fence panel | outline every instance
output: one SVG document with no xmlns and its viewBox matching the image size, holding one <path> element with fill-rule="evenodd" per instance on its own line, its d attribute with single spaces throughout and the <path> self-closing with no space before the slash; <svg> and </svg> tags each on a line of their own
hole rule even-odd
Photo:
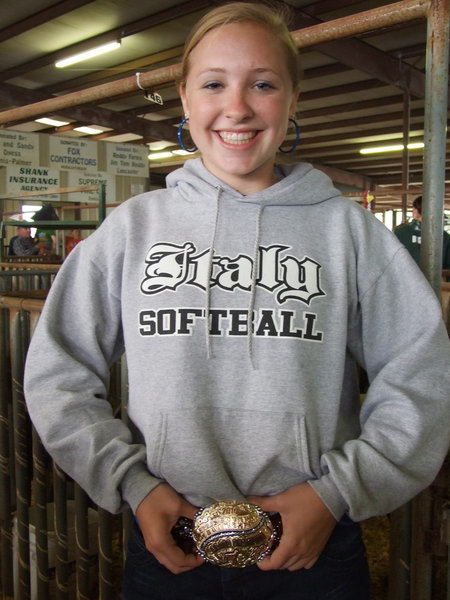
<svg viewBox="0 0 450 600">
<path fill-rule="evenodd" d="M 111 515 L 91 502 L 83 490 L 55 465 L 43 447 L 28 418 L 23 393 L 23 370 L 28 343 L 45 300 L 34 298 L 32 290 L 23 293 L 9 292 L 0 297 L 0 592 L 2 600 L 73 600 L 119 600 L 124 551 L 130 528 L 131 514 Z M 411 504 L 390 518 L 392 535 L 389 578 L 389 600 L 450 600 L 449 540 L 450 470 L 447 462 L 434 483 Z M 111 370 L 110 400 L 117 418 L 127 419 L 126 411 L 128 390 L 126 362 L 124 356 Z M 449 301 L 450 283 L 442 283 L 442 303 L 444 318 L 449 329 L 450 323 Z"/>
<path fill-rule="evenodd" d="M 119 600 L 125 541 L 127 537 L 131 519 L 130 511 L 117 515 L 111 515 L 94 504 L 82 489 L 55 464 L 45 450 L 28 417 L 23 392 L 23 379 L 24 363 L 29 340 L 45 300 L 33 298 L 33 291 L 24 291 L 20 294 L 6 292 L 0 299 L 0 571 L 0 597 L 4 600 L 95 600 Z M 115 405 L 117 417 L 121 419 L 122 391 L 121 376 L 126 370 L 120 361 L 112 367 L 111 402 Z"/>
</svg>

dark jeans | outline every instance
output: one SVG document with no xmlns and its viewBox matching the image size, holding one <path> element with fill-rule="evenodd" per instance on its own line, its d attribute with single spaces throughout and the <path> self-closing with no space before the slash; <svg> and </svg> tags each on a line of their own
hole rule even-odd
<svg viewBox="0 0 450 600">
<path fill-rule="evenodd" d="M 312 569 L 291 572 L 286 570 L 270 571 L 262 571 L 255 566 L 238 569 L 221 568 L 207 563 L 191 571 L 178 575 L 174 575 L 157 561 L 145 547 L 143 537 L 137 524 L 134 523 L 129 542 L 123 580 L 123 593 L 122 600 L 369 600 L 369 576 L 366 556 L 359 525 L 344 519 L 336 527 L 321 556 Z"/>
</svg>

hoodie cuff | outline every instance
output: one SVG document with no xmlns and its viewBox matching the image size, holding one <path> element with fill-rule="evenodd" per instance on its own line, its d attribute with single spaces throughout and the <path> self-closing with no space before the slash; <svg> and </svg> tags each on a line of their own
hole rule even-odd
<svg viewBox="0 0 450 600">
<path fill-rule="evenodd" d="M 152 476 L 147 469 L 144 463 L 137 463 L 130 468 L 121 482 L 121 492 L 123 500 L 129 505 L 134 514 L 135 514 L 137 508 L 144 498 L 158 485 L 163 481 Z"/>
<path fill-rule="evenodd" d="M 339 522 L 343 515 L 348 512 L 349 508 L 341 494 L 328 474 L 316 480 L 310 480 L 307 482 L 314 490 L 330 511 L 335 519 Z"/>
</svg>

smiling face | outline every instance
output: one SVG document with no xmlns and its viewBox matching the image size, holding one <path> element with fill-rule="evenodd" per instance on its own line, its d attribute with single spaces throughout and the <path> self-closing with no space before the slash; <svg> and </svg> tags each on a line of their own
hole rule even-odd
<svg viewBox="0 0 450 600">
<path fill-rule="evenodd" d="M 189 58 L 189 69 L 185 86 L 179 89 L 185 113 L 189 116 L 190 133 L 202 154 L 204 164 L 211 173 L 243 194 L 258 192 L 274 183 L 273 165 L 277 149 L 284 139 L 290 115 L 294 112 L 298 94 L 293 88 L 283 45 L 269 29 L 262 25 L 251 22 L 225 24 L 209 31 L 193 49 Z"/>
</svg>

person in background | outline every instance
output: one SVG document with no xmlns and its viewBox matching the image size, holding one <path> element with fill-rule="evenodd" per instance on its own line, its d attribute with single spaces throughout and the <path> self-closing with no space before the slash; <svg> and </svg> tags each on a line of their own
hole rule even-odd
<svg viewBox="0 0 450 600">
<path fill-rule="evenodd" d="M 18 226 L 16 234 L 10 241 L 9 250 L 9 255 L 24 256 L 30 256 L 39 254 L 39 249 L 35 242 L 31 236 L 31 227 Z"/>
<path fill-rule="evenodd" d="M 79 229 L 75 229 L 71 230 L 71 236 L 66 236 L 65 241 L 66 257 L 67 257 L 76 245 L 82 241 L 81 234 L 81 230 Z"/>
<path fill-rule="evenodd" d="M 224 600 L 230 597 L 251 600 L 369 600 L 369 576 L 359 521 L 395 510 L 433 481 L 449 449 L 450 344 L 435 293 L 397 238 L 368 211 L 341 195 L 326 175 L 309 164 L 278 165 L 277 154 L 295 146 L 284 138 L 292 129 L 301 84 L 298 52 L 282 16 L 263 2 L 222 4 L 199 20 L 186 42 L 179 90 L 190 133 L 202 155 L 168 175 L 166 188 L 142 194 L 116 207 L 98 229 L 71 252 L 52 286 L 30 344 L 25 371 L 25 394 L 29 414 L 44 444 L 59 466 L 78 482 L 100 506 L 115 513 L 129 506 L 135 515 L 124 568 L 122 600 Z M 220 500 L 248 501 L 282 518 L 282 538 L 273 553 L 244 569 L 217 566 L 178 545 L 171 532 L 181 517 L 193 519 L 199 509 Z M 126 352 L 129 386 L 126 422 L 115 417 L 107 399 L 110 365 Z M 370 385 L 361 407 L 356 364 L 367 370 Z"/>
<path fill-rule="evenodd" d="M 36 231 L 36 240 L 39 248 L 45 256 L 49 254 L 55 255 L 56 243 L 56 231 L 54 230 L 42 229 L 38 227 Z M 34 213 L 32 218 L 38 225 L 40 221 L 56 221 L 60 219 L 51 203 L 44 203 L 41 209 Z"/>
<path fill-rule="evenodd" d="M 407 249 L 417 264 L 420 264 L 421 235 L 422 213 L 422 196 L 419 196 L 413 201 L 412 208 L 413 213 L 411 222 L 400 225 L 394 229 L 394 233 Z M 444 230 L 443 235 L 442 264 L 442 269 L 450 269 L 450 235 Z"/>
</svg>

